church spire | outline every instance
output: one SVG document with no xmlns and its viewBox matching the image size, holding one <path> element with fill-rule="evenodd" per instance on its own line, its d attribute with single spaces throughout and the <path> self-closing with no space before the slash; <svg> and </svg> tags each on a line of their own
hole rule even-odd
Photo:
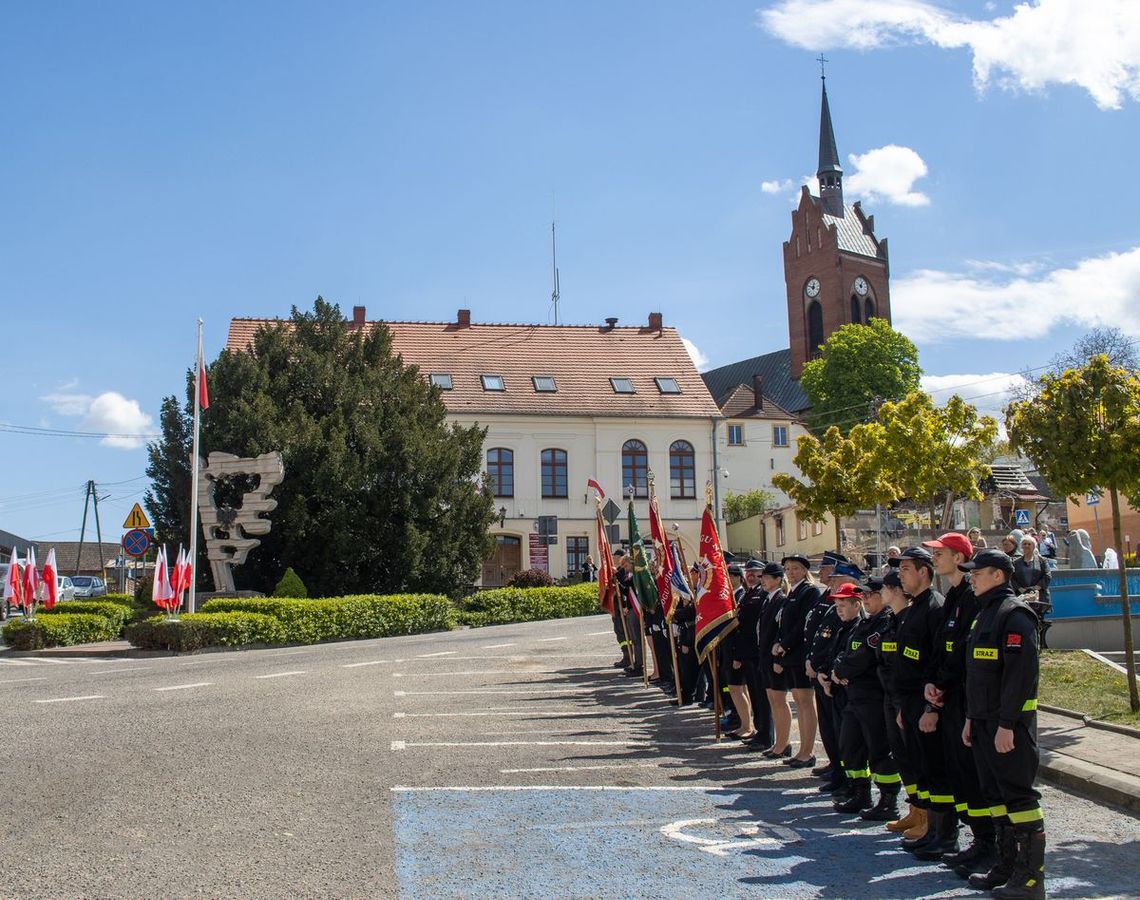
<svg viewBox="0 0 1140 900">
<path fill-rule="evenodd" d="M 844 207 L 842 189 L 842 169 L 840 165 L 826 88 L 826 75 L 821 73 L 822 91 L 819 148 L 819 161 L 817 175 L 820 186 L 820 199 L 825 212 L 841 218 L 844 214 Z M 826 60 L 820 57 L 821 67 Z"/>
</svg>

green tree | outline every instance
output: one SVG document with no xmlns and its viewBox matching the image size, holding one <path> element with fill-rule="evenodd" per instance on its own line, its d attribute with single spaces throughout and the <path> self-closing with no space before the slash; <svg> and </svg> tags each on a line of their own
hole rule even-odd
<svg viewBox="0 0 1140 900">
<path fill-rule="evenodd" d="M 312 312 L 293 310 L 290 319 L 259 331 L 249 352 L 223 352 L 209 368 L 211 407 L 202 417 L 201 456 L 216 450 L 248 457 L 279 449 L 284 457 L 285 479 L 272 495 L 278 502 L 271 531 L 234 575 L 240 587 L 270 592 L 288 563 L 305 572 L 314 597 L 359 592 L 425 591 L 462 595 L 474 581 L 492 545 L 487 529 L 494 518 L 492 493 L 481 482 L 483 428 L 448 425 L 440 391 L 392 351 L 390 333 L 379 325 L 365 332 L 349 329 L 338 307 L 318 298 Z M 186 460 L 185 416 L 172 397 L 165 400 L 162 438 L 151 446 L 152 512 L 162 533 L 177 534 L 183 511 L 173 502 Z"/>
<path fill-rule="evenodd" d="M 1026 454 L 1055 489 L 1069 497 L 1084 494 L 1097 489 L 1105 488 L 1110 500 L 1113 526 L 1113 546 L 1119 559 L 1124 559 L 1119 500 L 1121 495 L 1140 508 L 1140 378 L 1135 371 L 1112 364 L 1107 354 L 1093 357 L 1087 364 L 1058 373 L 1047 372 L 1038 379 L 1034 398 L 1016 400 L 1006 408 L 1006 425 L 1012 445 Z M 1118 573 L 1131 710 L 1140 712 L 1140 698 L 1137 687 L 1126 569 L 1122 563 Z"/>
<path fill-rule="evenodd" d="M 731 524 L 762 514 L 774 506 L 775 498 L 771 492 L 761 489 L 756 489 L 737 494 L 727 492 L 724 499 L 726 521 Z"/>
<path fill-rule="evenodd" d="M 983 497 L 978 483 L 991 473 L 986 461 L 997 440 L 998 426 L 995 418 L 979 415 L 977 409 L 954 394 L 943 407 L 936 407 L 929 395 L 916 391 L 897 402 L 887 402 L 880 407 L 877 417 L 885 432 L 885 461 L 889 478 L 898 497 L 912 500 L 917 506 L 929 509 L 931 530 L 935 531 L 936 507 L 942 503 L 944 512 L 956 496 L 979 500 Z"/>
<path fill-rule="evenodd" d="M 898 400 L 919 389 L 922 371 L 919 365 L 917 348 L 907 337 L 892 329 L 885 320 L 874 318 L 866 325 L 848 324 L 838 329 L 824 343 L 821 356 L 805 364 L 800 382 L 811 404 L 810 425 L 816 436 L 823 435 L 830 426 L 837 426 L 844 435 L 855 425 L 873 418 L 876 402 Z"/>
<path fill-rule="evenodd" d="M 189 538 L 192 428 L 190 386 L 185 403 L 181 406 L 175 396 L 168 396 L 162 401 L 160 413 L 161 437 L 147 446 L 148 464 L 145 473 L 152 481 L 144 496 L 144 502 L 156 531 L 155 538 L 160 543 L 189 547 Z"/>
<path fill-rule="evenodd" d="M 804 477 L 802 479 L 786 473 L 778 473 L 772 477 L 773 485 L 784 492 L 796 503 L 798 515 L 821 522 L 829 512 L 834 518 L 837 550 L 842 551 L 840 518 L 853 516 L 857 510 L 893 502 L 897 496 L 890 482 L 886 466 L 885 429 L 878 422 L 855 425 L 845 436 L 836 425 L 828 429 L 821 439 L 809 434 L 799 437 L 794 463 Z"/>
<path fill-rule="evenodd" d="M 303 582 L 290 565 L 285 571 L 272 592 L 274 597 L 288 598 L 305 598 L 309 595 Z"/>
</svg>

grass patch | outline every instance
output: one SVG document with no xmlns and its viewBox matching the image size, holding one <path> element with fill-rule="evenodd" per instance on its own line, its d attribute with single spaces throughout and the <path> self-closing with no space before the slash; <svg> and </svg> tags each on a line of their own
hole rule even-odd
<svg viewBox="0 0 1140 900">
<path fill-rule="evenodd" d="M 1140 713 L 1131 713 L 1129 706 L 1129 697 L 1125 675 L 1079 651 L 1050 651 L 1042 653 L 1039 695 L 1040 702 L 1086 714 L 1095 719 L 1140 727 Z"/>
</svg>

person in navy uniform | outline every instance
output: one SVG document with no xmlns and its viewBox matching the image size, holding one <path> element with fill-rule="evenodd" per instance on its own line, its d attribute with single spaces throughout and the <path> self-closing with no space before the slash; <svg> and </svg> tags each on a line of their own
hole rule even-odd
<svg viewBox="0 0 1140 900">
<path fill-rule="evenodd" d="M 849 741 L 845 746 L 840 739 L 842 722 L 849 700 L 847 689 L 843 681 L 834 677 L 834 667 L 845 648 L 849 647 L 850 634 L 864 618 L 862 603 L 863 588 L 858 584 L 844 583 L 832 588 L 830 594 L 836 622 L 831 638 L 824 641 L 822 628 L 812 655 L 812 666 L 817 669 L 817 683 L 827 701 L 827 709 L 833 717 L 837 747 L 834 763 L 844 780 L 840 788 L 833 792 L 833 804 L 838 811 L 858 811 L 863 807 L 850 808 L 853 801 L 863 796 L 858 783 L 867 764 L 867 747 L 858 728 L 848 734 Z M 817 704 L 821 721 L 826 707 Z"/>
<path fill-rule="evenodd" d="M 1039 793 L 1034 787 L 1040 759 L 1036 717 L 1039 670 L 1036 616 L 1027 604 L 1017 599 L 1012 583 L 1013 563 L 1005 553 L 985 550 L 958 568 L 969 574 L 979 609 L 966 641 L 966 719 L 961 740 L 973 750 L 983 792 L 991 806 L 991 813 L 998 831 L 999 860 L 986 872 L 970 875 L 970 886 L 989 890 L 998 898 L 1045 898 L 1044 869 L 1046 838 Z"/>
<path fill-rule="evenodd" d="M 793 754 L 790 741 L 791 713 L 787 700 L 787 679 L 782 670 L 778 675 L 774 668 L 777 659 L 772 655 L 773 646 L 777 639 L 780 620 L 789 587 L 783 566 L 777 562 L 767 563 L 761 573 L 761 584 L 765 591 L 766 596 L 757 627 L 760 656 L 761 683 L 765 690 L 773 724 L 774 736 L 768 745 L 763 745 L 758 738 L 750 743 L 750 749 L 758 751 L 768 758 L 788 758 Z"/>
<path fill-rule="evenodd" d="M 785 760 L 785 764 L 797 768 L 810 768 L 815 765 L 814 747 L 817 725 L 812 684 L 806 670 L 806 659 L 809 646 L 805 636 L 805 621 L 809 612 L 821 602 L 822 592 L 812 579 L 810 559 L 800 554 L 783 557 L 781 563 L 791 586 L 781 611 L 777 637 L 772 648 L 774 674 L 785 676 L 787 685 L 792 692 L 796 704 L 800 742 L 797 754 Z"/>
</svg>

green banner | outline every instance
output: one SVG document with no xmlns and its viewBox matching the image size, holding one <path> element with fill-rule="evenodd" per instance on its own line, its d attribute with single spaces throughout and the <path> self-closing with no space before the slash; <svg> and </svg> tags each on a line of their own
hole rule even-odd
<svg viewBox="0 0 1140 900">
<path fill-rule="evenodd" d="M 634 569 L 633 584 L 634 590 L 640 603 L 645 610 L 652 612 L 658 607 L 658 595 L 654 577 L 649 569 L 648 564 L 634 511 L 632 500 L 628 506 L 630 551 Z"/>
</svg>

